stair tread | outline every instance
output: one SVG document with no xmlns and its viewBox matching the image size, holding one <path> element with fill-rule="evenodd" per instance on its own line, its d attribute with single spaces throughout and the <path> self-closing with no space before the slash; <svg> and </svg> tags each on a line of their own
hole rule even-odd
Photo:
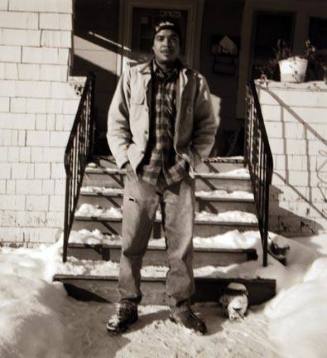
<svg viewBox="0 0 327 358">
<path fill-rule="evenodd" d="M 221 253 L 225 252 L 226 253 L 241 253 L 256 252 L 256 248 L 226 248 L 210 247 L 206 247 L 194 246 L 194 252 L 208 252 L 213 253 L 217 252 Z M 74 248 L 91 248 L 102 247 L 112 249 L 112 248 L 119 249 L 121 248 L 121 242 L 115 242 L 93 243 L 95 244 L 89 243 L 85 243 L 69 242 L 67 247 Z M 163 251 L 167 248 L 163 245 L 154 244 L 150 242 L 146 250 L 158 250 Z"/>
<path fill-rule="evenodd" d="M 241 169 L 236 169 L 231 171 L 225 172 L 221 172 L 199 173 L 195 173 L 195 178 L 218 179 L 244 180 L 249 180 L 250 176 L 247 169 L 243 168 Z M 85 170 L 85 174 L 102 174 L 121 175 L 125 175 L 127 170 L 115 168 L 95 167 L 91 167 L 87 166 Z"/>
<path fill-rule="evenodd" d="M 204 201 L 234 201 L 239 202 L 237 201 L 248 202 L 254 202 L 254 198 L 252 193 L 247 192 L 243 191 L 238 191 L 228 192 L 224 190 L 213 190 L 211 191 L 199 191 L 195 192 L 195 197 Z M 84 196 L 115 197 L 119 197 L 123 196 L 123 189 L 121 188 L 100 187 L 96 186 L 83 186 L 80 193 Z"/>
<path fill-rule="evenodd" d="M 66 263 L 58 263 L 56 269 L 56 274 L 69 275 L 73 277 L 79 276 L 98 277 L 106 276 L 107 277 L 119 277 L 119 268 L 120 266 L 118 262 L 108 261 L 97 261 L 86 259 L 78 259 L 69 256 Z M 258 277 L 257 271 L 254 267 L 253 272 L 242 273 L 242 263 L 238 267 L 238 271 L 235 272 L 234 265 L 231 265 L 227 267 L 223 266 L 211 265 L 199 267 L 193 269 L 194 277 L 199 278 L 229 278 L 237 276 L 237 277 L 246 279 Z M 169 269 L 168 266 L 158 266 L 150 265 L 148 266 L 143 266 L 141 270 L 141 277 L 146 278 L 150 277 L 155 278 L 165 278 Z M 256 266 L 260 267 L 259 262 Z"/>
<path fill-rule="evenodd" d="M 53 277 L 53 281 L 59 281 L 72 279 L 73 280 L 97 280 L 104 281 L 111 280 L 118 281 L 118 275 L 100 275 L 78 274 L 56 273 Z M 247 281 L 256 282 L 276 282 L 275 279 L 260 277 L 261 276 L 246 277 L 234 276 L 222 276 L 221 277 L 217 276 L 213 277 L 214 276 L 194 276 L 194 280 L 218 281 L 222 280 L 223 281 L 227 280 L 230 281 L 243 282 Z M 141 275 L 141 281 L 158 281 L 165 282 L 166 280 L 166 275 L 160 276 L 147 276 Z"/>
</svg>

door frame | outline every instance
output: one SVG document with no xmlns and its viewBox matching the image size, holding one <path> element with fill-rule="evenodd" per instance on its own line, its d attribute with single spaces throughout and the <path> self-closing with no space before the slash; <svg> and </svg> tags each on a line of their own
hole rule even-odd
<svg viewBox="0 0 327 358">
<path fill-rule="evenodd" d="M 121 45 L 121 50 L 117 57 L 117 75 L 120 76 L 123 71 L 128 60 L 128 53 L 131 52 L 132 34 L 133 28 L 132 24 L 133 16 L 133 8 L 138 7 L 160 9 L 169 9 L 184 10 L 188 12 L 187 21 L 187 28 L 186 32 L 188 36 L 185 40 L 185 60 L 187 65 L 194 68 L 199 69 L 201 32 L 204 0 L 165 0 L 164 2 L 161 0 L 120 0 L 119 38 L 119 42 Z"/>
</svg>

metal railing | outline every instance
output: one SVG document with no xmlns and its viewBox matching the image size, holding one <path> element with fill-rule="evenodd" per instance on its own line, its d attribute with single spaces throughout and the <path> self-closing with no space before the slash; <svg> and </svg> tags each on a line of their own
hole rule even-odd
<svg viewBox="0 0 327 358">
<path fill-rule="evenodd" d="M 94 94 L 95 78 L 94 74 L 90 73 L 87 78 L 83 91 L 75 118 L 65 151 L 64 160 L 66 175 L 65 209 L 64 216 L 64 230 L 63 253 L 63 262 L 66 262 L 67 258 L 68 239 L 74 219 L 74 215 L 78 199 L 86 165 L 93 151 L 94 131 Z"/>
<path fill-rule="evenodd" d="M 269 209 L 269 192 L 272 178 L 273 168 L 273 159 L 264 123 L 261 109 L 255 84 L 252 79 L 247 86 L 247 117 L 245 127 L 245 140 L 244 157 L 249 169 L 254 196 L 259 227 L 262 242 L 263 252 L 263 266 L 267 266 L 268 246 Z"/>
</svg>

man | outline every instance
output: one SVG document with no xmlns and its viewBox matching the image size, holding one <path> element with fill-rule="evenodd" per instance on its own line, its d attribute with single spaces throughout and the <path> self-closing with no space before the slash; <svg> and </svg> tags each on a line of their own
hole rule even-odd
<svg viewBox="0 0 327 358">
<path fill-rule="evenodd" d="M 122 75 L 113 98 L 108 117 L 108 143 L 119 167 L 127 169 L 124 187 L 122 237 L 122 251 L 120 263 L 119 290 L 121 297 L 118 312 L 107 322 L 107 330 L 111 333 L 119 333 L 124 331 L 138 319 L 137 307 L 142 297 L 140 289 L 140 273 L 143 257 L 146 250 L 157 209 L 160 205 L 163 226 L 166 240 L 169 268 L 166 281 L 166 289 L 171 310 L 170 320 L 201 333 L 206 333 L 206 326 L 191 310 L 189 302 L 194 290 L 194 282 L 192 264 L 193 247 L 192 243 L 194 214 L 194 166 L 209 154 L 214 142 L 217 124 L 212 108 L 209 89 L 204 76 L 182 65 L 178 58 L 181 38 L 179 29 L 173 22 L 165 21 L 157 25 L 154 32 L 153 49 L 154 57 L 150 62 L 132 67 Z"/>
</svg>

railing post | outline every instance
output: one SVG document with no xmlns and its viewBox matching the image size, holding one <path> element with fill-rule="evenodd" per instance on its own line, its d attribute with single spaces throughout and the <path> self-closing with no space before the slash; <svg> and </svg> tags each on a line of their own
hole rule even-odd
<svg viewBox="0 0 327 358">
<path fill-rule="evenodd" d="M 65 151 L 64 161 L 66 176 L 65 206 L 64 215 L 63 253 L 63 263 L 67 260 L 68 243 L 70 231 L 72 226 L 73 220 L 86 165 L 93 152 L 94 132 L 94 98 L 95 74 L 89 74 L 86 81 L 72 128 Z"/>
<path fill-rule="evenodd" d="M 264 123 L 260 105 L 254 81 L 252 79 L 247 88 L 247 99 L 248 103 L 247 120 L 247 131 L 245 145 L 245 160 L 248 165 L 250 174 L 256 207 L 259 226 L 263 250 L 263 266 L 267 266 L 268 262 L 268 240 L 269 218 L 269 192 L 273 169 L 273 161 L 269 142 Z"/>
</svg>

